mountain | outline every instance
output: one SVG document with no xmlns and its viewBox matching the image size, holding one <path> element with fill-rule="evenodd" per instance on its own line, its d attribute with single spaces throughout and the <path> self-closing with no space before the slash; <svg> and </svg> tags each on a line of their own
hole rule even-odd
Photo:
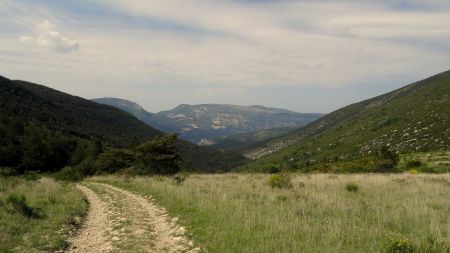
<svg viewBox="0 0 450 253">
<path fill-rule="evenodd" d="M 253 106 L 243 106 L 223 104 L 212 104 L 190 105 L 183 104 L 171 110 L 157 113 L 173 120 L 178 123 L 178 130 L 183 138 L 196 143 L 208 145 L 214 143 L 216 138 L 222 138 L 227 136 L 252 132 L 269 129 L 285 127 L 299 127 L 315 120 L 323 115 L 314 113 L 298 113 L 286 110 L 274 108 L 269 108 L 257 105 Z"/>
<path fill-rule="evenodd" d="M 76 146 L 80 143 L 101 143 L 105 145 L 120 147 L 135 145 L 154 137 L 163 135 L 163 133 L 149 126 L 128 113 L 111 106 L 99 104 L 79 97 L 74 96 L 37 84 L 21 81 L 10 80 L 0 76 L 0 114 L 2 121 L 0 127 L 0 137 L 8 135 L 11 140 L 10 145 L 14 144 L 17 140 L 14 135 L 18 135 L 13 124 L 17 124 L 26 130 L 30 127 L 37 127 L 36 133 L 30 137 L 37 138 L 47 132 L 50 140 L 54 135 L 70 144 L 74 147 L 70 152 L 76 150 Z M 227 170 L 246 160 L 238 154 L 194 145 L 185 141 L 180 140 L 177 144 L 184 161 L 185 168 L 192 170 L 206 170 L 210 171 Z M 10 147 L 2 146 L 5 142 L 1 141 L 0 146 L 0 163 L 4 152 L 8 151 Z M 42 145 L 36 148 L 45 149 Z"/>
<path fill-rule="evenodd" d="M 255 168 L 259 166 L 272 165 L 287 166 L 293 169 L 307 167 L 313 164 L 356 159 L 374 154 L 383 146 L 387 146 L 392 150 L 400 153 L 433 151 L 450 149 L 450 71 L 447 71 L 380 96 L 347 106 L 329 114 L 289 134 L 269 141 L 252 150 L 246 152 L 247 157 L 257 161 L 248 166 L 248 168 Z"/>
<path fill-rule="evenodd" d="M 128 100 L 113 98 L 99 98 L 91 100 L 96 102 L 113 106 L 119 108 L 132 114 L 147 124 L 167 133 L 176 132 L 180 134 L 180 138 L 203 145 L 211 145 L 229 136 L 237 135 L 278 128 L 297 128 L 315 120 L 323 115 L 314 113 L 298 113 L 286 110 L 274 108 L 269 108 L 261 106 L 245 106 L 213 104 L 193 105 L 188 105 L 184 104 L 168 111 L 163 111 L 155 114 L 146 111 L 139 105 Z M 245 145 L 245 143 L 238 144 L 235 146 L 228 142 L 227 149 L 239 148 Z M 259 138 L 250 138 L 251 134 L 244 138 L 252 144 Z M 277 133 L 281 132 L 277 130 L 270 132 Z"/>
</svg>

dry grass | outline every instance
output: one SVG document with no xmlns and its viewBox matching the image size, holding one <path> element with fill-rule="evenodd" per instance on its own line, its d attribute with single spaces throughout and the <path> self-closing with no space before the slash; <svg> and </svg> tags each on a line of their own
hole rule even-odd
<svg viewBox="0 0 450 253">
<path fill-rule="evenodd" d="M 69 233 L 82 221 L 82 216 L 87 212 L 87 205 L 82 194 L 71 184 L 61 184 L 49 178 L 43 178 L 37 181 L 28 181 L 22 178 L 11 177 L 13 178 L 0 178 L 0 253 L 13 252 L 51 252 L 66 247 L 68 243 L 66 239 Z"/>
<path fill-rule="evenodd" d="M 173 179 L 161 177 L 123 179 L 115 177 L 99 177 L 92 180 L 105 182 L 146 195 L 152 195 L 156 202 L 167 208 L 171 215 L 180 217 L 200 245 L 211 252 L 383 252 L 389 249 L 389 238 L 398 238 L 411 244 L 415 252 L 448 252 L 450 245 L 450 174 L 432 175 L 421 174 L 417 175 L 402 174 L 398 175 L 365 174 L 345 175 L 322 174 L 310 175 L 292 175 L 292 188 L 284 189 L 272 188 L 267 183 L 268 174 L 226 174 L 222 175 L 191 175 L 179 186 Z M 347 183 L 356 183 L 359 187 L 358 192 L 350 192 L 346 190 Z"/>
</svg>

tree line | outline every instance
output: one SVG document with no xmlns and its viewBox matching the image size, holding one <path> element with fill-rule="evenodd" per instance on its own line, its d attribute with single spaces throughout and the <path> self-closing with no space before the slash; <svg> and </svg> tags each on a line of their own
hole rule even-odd
<svg viewBox="0 0 450 253">
<path fill-rule="evenodd" d="M 51 173 L 59 171 L 65 167 L 69 166 L 73 172 L 83 176 L 106 173 L 114 173 L 124 171 L 131 173 L 148 174 L 175 174 L 181 169 L 182 160 L 176 147 L 177 134 L 157 136 L 141 144 L 130 145 L 126 147 L 115 147 L 105 143 L 100 139 L 86 139 L 66 134 L 60 131 L 50 129 L 43 125 L 33 122 L 25 122 L 20 119 L 0 113 L 0 167 L 8 168 L 16 174 L 22 174 L 28 171 Z"/>
</svg>

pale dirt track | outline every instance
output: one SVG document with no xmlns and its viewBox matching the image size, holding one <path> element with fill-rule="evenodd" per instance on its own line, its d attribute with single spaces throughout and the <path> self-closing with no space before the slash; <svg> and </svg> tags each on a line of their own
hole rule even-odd
<svg viewBox="0 0 450 253">
<path fill-rule="evenodd" d="M 135 252 L 189 252 L 193 253 L 201 251 L 193 246 L 193 242 L 186 237 L 186 232 L 184 228 L 177 225 L 177 218 L 170 219 L 165 211 L 161 208 L 155 205 L 148 199 L 127 191 L 106 184 L 90 183 L 85 186 L 78 185 L 77 187 L 84 193 L 90 205 L 89 211 L 86 219 L 79 232 L 75 237 L 70 239 L 71 244 L 69 248 L 66 252 L 73 253 Z"/>
</svg>

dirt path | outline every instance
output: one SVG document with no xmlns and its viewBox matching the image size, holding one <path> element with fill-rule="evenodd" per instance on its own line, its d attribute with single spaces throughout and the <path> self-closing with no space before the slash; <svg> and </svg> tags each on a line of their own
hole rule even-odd
<svg viewBox="0 0 450 253">
<path fill-rule="evenodd" d="M 85 223 L 82 227 L 79 234 L 71 240 L 71 246 L 67 252 L 73 253 L 84 252 L 88 253 L 101 252 L 187 252 L 193 253 L 198 252 L 201 250 L 194 247 L 193 242 L 186 237 L 185 229 L 177 224 L 177 218 L 170 219 L 165 210 L 151 203 L 148 199 L 132 193 L 106 184 L 91 183 L 86 186 L 78 186 L 81 191 L 85 194 L 90 204 L 90 209 Z"/>
<path fill-rule="evenodd" d="M 106 212 L 107 208 L 94 192 L 85 186 L 77 185 L 77 186 L 85 195 L 90 205 L 86 220 L 77 236 L 71 240 L 72 247 L 67 251 L 71 253 L 91 253 L 100 252 L 98 253 L 109 252 L 112 250 L 112 245 L 108 238 L 107 234 L 111 229 L 111 225 L 107 217 Z"/>
</svg>

